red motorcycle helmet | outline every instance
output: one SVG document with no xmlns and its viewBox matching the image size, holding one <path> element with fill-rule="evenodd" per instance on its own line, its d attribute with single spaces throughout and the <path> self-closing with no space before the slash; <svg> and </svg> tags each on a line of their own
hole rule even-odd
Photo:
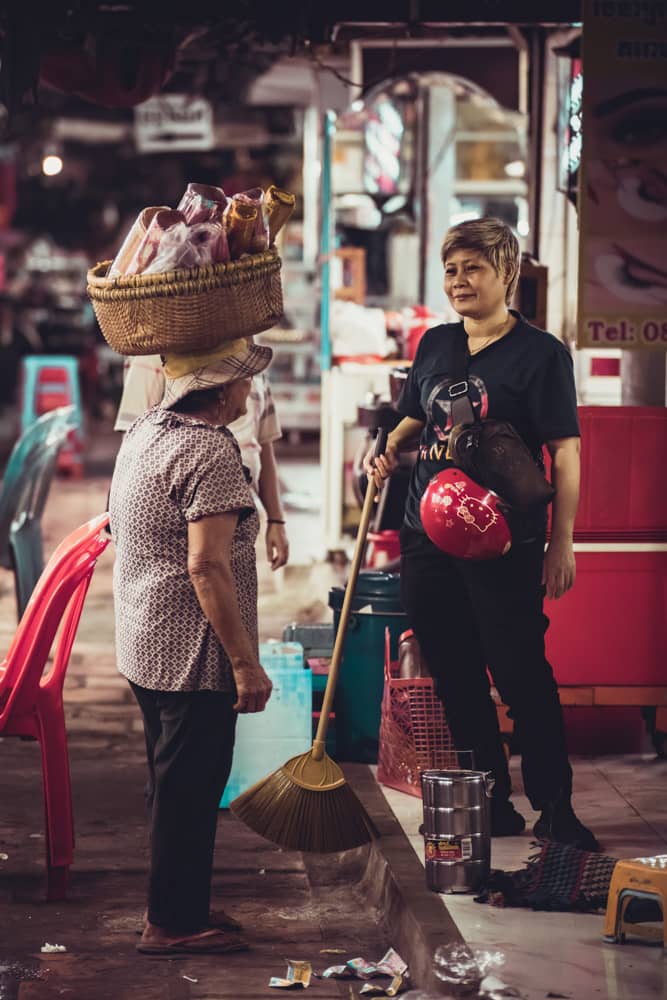
<svg viewBox="0 0 667 1000">
<path fill-rule="evenodd" d="M 431 479 L 422 497 L 420 504 L 421 519 L 426 534 L 435 545 L 445 553 L 458 558 L 481 560 L 492 559 L 505 555 L 511 547 L 511 532 L 507 521 L 500 508 L 502 501 L 494 492 L 478 484 L 458 468 L 447 468 Z"/>
</svg>

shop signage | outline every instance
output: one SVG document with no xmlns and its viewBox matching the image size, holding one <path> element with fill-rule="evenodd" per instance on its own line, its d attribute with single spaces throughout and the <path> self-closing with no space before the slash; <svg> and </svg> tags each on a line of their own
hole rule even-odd
<svg viewBox="0 0 667 1000">
<path fill-rule="evenodd" d="M 667 76 L 667 3 L 662 0 L 584 0 L 582 163 L 580 183 L 580 248 L 578 344 L 584 347 L 667 349 Z"/>
<path fill-rule="evenodd" d="M 214 147 L 213 115 L 211 105 L 205 98 L 171 94 L 163 94 L 150 99 L 135 108 L 135 140 L 138 152 L 146 153 L 172 151 L 189 151 L 208 150 Z"/>
</svg>

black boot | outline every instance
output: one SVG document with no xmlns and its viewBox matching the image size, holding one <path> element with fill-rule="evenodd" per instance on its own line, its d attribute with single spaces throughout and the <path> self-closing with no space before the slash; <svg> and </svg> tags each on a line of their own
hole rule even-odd
<svg viewBox="0 0 667 1000">
<path fill-rule="evenodd" d="M 570 845 L 584 851 L 595 852 L 600 851 L 600 846 L 593 834 L 576 816 L 572 807 L 569 797 L 563 797 L 551 802 L 547 803 L 533 829 L 534 835 L 541 840 L 551 840 L 564 844 Z"/>
<path fill-rule="evenodd" d="M 517 836 L 522 833 L 525 828 L 525 819 L 515 808 L 512 802 L 507 799 L 496 800 L 491 798 L 491 837 Z"/>
</svg>

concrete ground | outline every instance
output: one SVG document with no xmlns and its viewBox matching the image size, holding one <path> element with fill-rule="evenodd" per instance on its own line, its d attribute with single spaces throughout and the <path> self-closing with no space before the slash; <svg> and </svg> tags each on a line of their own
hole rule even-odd
<svg viewBox="0 0 667 1000">
<path fill-rule="evenodd" d="M 624 945 L 603 942 L 603 915 L 579 914 L 498 908 L 475 903 L 471 895 L 441 895 L 441 903 L 472 950 L 501 957 L 498 974 L 518 991 L 523 1000 L 541 1000 L 548 995 L 566 997 L 570 1000 L 650 1000 L 667 997 L 667 950 L 630 937 Z M 578 814 L 595 832 L 606 855 L 621 858 L 667 854 L 667 762 L 648 754 L 574 759 L 575 791 L 574 802 Z M 532 851 L 531 827 L 537 817 L 523 793 L 518 761 L 511 762 L 515 804 L 529 822 L 523 836 L 492 840 L 492 867 L 508 871 L 524 867 Z M 417 832 L 422 819 L 421 800 L 385 787 L 383 793 L 409 839 L 418 860 L 424 862 L 423 838 Z"/>
<path fill-rule="evenodd" d="M 311 870 L 302 854 L 283 851 L 253 834 L 225 812 L 219 824 L 213 897 L 243 922 L 252 950 L 226 956 L 204 956 L 169 959 L 137 955 L 135 948 L 143 908 L 147 847 L 142 791 L 145 770 L 142 741 L 138 734 L 76 733 L 70 741 L 77 843 L 69 897 L 64 903 L 44 903 L 43 817 L 41 808 L 39 751 L 36 745 L 7 740 L 2 747 L 3 793 L 0 845 L 7 858 L 0 869 L 0 996 L 5 1000 L 54 1000 L 59 997 L 89 1000 L 195 1000 L 267 997 L 269 978 L 285 974 L 287 959 L 309 959 L 318 972 L 341 958 L 323 950 L 336 948 L 345 959 L 359 955 L 379 959 L 391 942 L 358 883 L 338 872 Z M 339 981 L 318 981 L 318 995 L 324 999 L 349 995 Z M 66 946 L 63 954 L 41 954 L 45 942 Z"/>
<path fill-rule="evenodd" d="M 0 1000 L 130 1000 L 211 1000 L 271 996 L 269 977 L 284 975 L 287 959 L 309 959 L 316 970 L 358 955 L 377 960 L 391 944 L 411 963 L 415 984 L 433 987 L 429 960 L 438 944 L 466 941 L 472 949 L 503 952 L 502 978 L 526 1000 L 558 995 L 573 1000 L 635 1000 L 667 996 L 667 974 L 662 949 L 638 944 L 615 946 L 601 944 L 601 917 L 499 910 L 475 904 L 470 897 L 436 896 L 424 888 L 419 800 L 387 790 L 381 793 L 365 767 L 351 768 L 350 779 L 384 834 L 379 847 L 319 860 L 281 850 L 253 835 L 225 812 L 220 815 L 214 884 L 215 897 L 243 921 L 253 950 L 224 958 L 168 959 L 138 956 L 134 949 L 144 898 L 147 847 L 142 795 L 144 767 L 139 713 L 115 667 L 111 591 L 113 551 L 110 546 L 99 561 L 85 607 L 65 687 L 77 840 L 69 901 L 44 903 L 44 846 L 39 755 L 36 744 L 0 739 Z M 574 762 L 579 814 L 600 834 L 606 852 L 618 856 L 667 852 L 667 813 L 663 802 L 667 764 L 638 756 Z M 288 515 L 293 560 L 287 569 L 271 575 L 260 553 L 260 627 L 262 639 L 279 638 L 286 623 L 329 619 L 328 588 L 341 580 L 341 571 L 319 560 L 319 476 L 317 464 L 287 455 L 280 465 L 302 502 Z M 118 439 L 108 434 L 96 438 L 86 479 L 54 481 L 44 520 L 45 549 L 47 556 L 66 532 L 105 508 L 111 462 Z M 505 868 L 522 866 L 530 851 L 530 835 L 494 842 L 493 864 Z M 0 643 L 6 649 L 16 624 L 11 574 L 0 570 Z M 315 980 L 311 988 L 321 997 L 358 997 L 360 981 Z M 41 954 L 44 942 L 66 945 L 65 954 Z M 517 804 L 525 809 L 517 773 Z"/>
<path fill-rule="evenodd" d="M 0 1000 L 94 1000 L 158 1000 L 211 1000 L 267 996 L 270 976 L 285 976 L 287 959 L 309 959 L 316 971 L 357 956 L 378 960 L 393 941 L 379 904 L 363 883 L 369 848 L 321 860 L 275 847 L 246 829 L 226 811 L 220 816 L 214 882 L 214 898 L 243 922 L 252 950 L 230 956 L 169 959 L 140 956 L 134 951 L 145 902 L 147 835 L 143 800 L 145 773 L 142 728 L 138 709 L 115 665 L 111 589 L 113 546 L 109 547 L 98 562 L 84 609 L 65 684 L 65 695 L 77 842 L 68 898 L 65 903 L 45 903 L 43 815 L 39 748 L 36 743 L 0 738 Z M 326 615 L 327 587 L 340 579 L 335 570 L 311 560 L 302 539 L 314 537 L 303 525 L 318 513 L 295 512 L 290 520 L 294 553 L 300 564 L 272 575 L 260 552 L 261 638 L 279 638 L 287 622 L 317 620 Z M 68 531 L 105 509 L 109 478 L 109 458 L 118 438 L 100 438 L 91 463 L 93 474 L 80 481 L 54 479 L 43 522 L 46 558 Z M 0 569 L 0 642 L 6 650 L 16 625 L 12 574 Z M 350 997 L 349 984 L 332 979 L 316 982 L 320 997 Z M 44 954 L 39 950 L 45 943 L 65 945 L 66 953 Z"/>
</svg>

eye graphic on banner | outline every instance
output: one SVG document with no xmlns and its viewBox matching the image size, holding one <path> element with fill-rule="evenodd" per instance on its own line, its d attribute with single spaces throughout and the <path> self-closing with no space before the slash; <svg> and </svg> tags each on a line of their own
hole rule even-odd
<svg viewBox="0 0 667 1000">
<path fill-rule="evenodd" d="M 663 313 L 667 298 L 667 83 L 664 55 L 667 51 L 667 7 L 662 4 L 622 4 L 584 0 L 583 149 L 580 200 L 581 225 L 580 234 L 579 346 L 667 349 L 667 324 Z"/>
</svg>

